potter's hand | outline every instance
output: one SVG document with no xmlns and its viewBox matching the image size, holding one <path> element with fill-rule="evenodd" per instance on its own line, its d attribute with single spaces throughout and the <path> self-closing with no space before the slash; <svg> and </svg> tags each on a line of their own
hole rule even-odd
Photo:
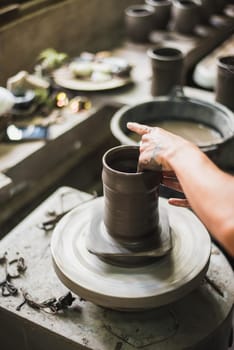
<svg viewBox="0 0 234 350">
<path fill-rule="evenodd" d="M 157 165 L 161 166 L 163 170 L 171 171 L 173 168 L 170 163 L 170 159 L 172 158 L 175 153 L 179 152 L 181 148 L 186 147 L 188 142 L 184 139 L 163 129 L 156 127 L 149 127 L 149 126 L 136 123 L 129 122 L 127 125 L 128 129 L 142 136 L 140 144 L 140 151 L 139 164 L 141 170 L 145 169 L 149 169 L 153 170 Z"/>
<path fill-rule="evenodd" d="M 170 171 L 163 171 L 162 184 L 167 187 L 177 191 L 183 193 L 183 190 L 174 172 Z M 192 208 L 191 207 L 187 199 L 185 197 L 184 199 L 178 198 L 171 198 L 168 200 L 169 204 L 176 206 L 188 208 Z"/>
<path fill-rule="evenodd" d="M 180 137 L 159 128 L 150 127 L 134 123 L 128 123 L 128 128 L 142 136 L 139 161 L 143 169 L 151 164 L 151 157 L 156 162 L 161 165 L 162 170 L 174 171 L 191 206 L 194 212 L 216 240 L 220 242 L 230 255 L 234 257 L 234 218 L 233 214 L 234 182 L 234 177 L 218 168 L 198 146 Z"/>
<path fill-rule="evenodd" d="M 183 190 L 173 170 L 173 168 L 170 164 L 170 159 L 173 155 L 173 153 L 179 152 L 180 148 L 185 147 L 187 143 L 187 141 L 180 137 L 160 128 L 154 127 L 149 127 L 149 126 L 136 123 L 128 123 L 127 126 L 131 131 L 133 131 L 142 136 L 140 144 L 140 148 L 139 165 L 140 170 L 149 169 L 153 170 L 160 165 L 163 170 L 163 177 L 162 181 L 163 185 L 178 191 L 183 192 Z M 183 207 L 191 207 L 187 199 L 171 198 L 169 200 L 170 204 Z"/>
</svg>

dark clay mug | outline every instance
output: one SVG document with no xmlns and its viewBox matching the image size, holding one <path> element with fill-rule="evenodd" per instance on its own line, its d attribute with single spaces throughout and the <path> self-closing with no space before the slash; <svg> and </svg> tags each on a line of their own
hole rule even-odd
<svg viewBox="0 0 234 350">
<path fill-rule="evenodd" d="M 218 68 L 217 75 L 216 86 L 215 90 L 216 101 L 224 105 L 232 110 L 234 110 L 234 92 L 233 94 L 234 88 L 234 56 L 224 56 L 219 58 L 218 57 L 217 68 Z"/>
<path fill-rule="evenodd" d="M 102 175 L 104 198 L 104 212 L 103 219 L 106 229 L 110 236 L 120 241 L 131 243 L 143 241 L 158 232 L 159 217 L 158 210 L 158 205 L 159 187 L 162 175 L 160 167 L 157 171 L 151 171 L 137 172 L 137 168 L 139 155 L 139 147 L 122 145 L 113 148 L 107 151 L 103 157 L 103 168 Z"/>
<path fill-rule="evenodd" d="M 167 26 L 169 22 L 171 14 L 171 10 L 172 2 L 169 0 L 145 0 L 145 3 L 150 6 L 154 9 L 154 29 L 166 29 Z"/>
<path fill-rule="evenodd" d="M 183 53 L 179 50 L 171 47 L 158 47 L 156 48 L 152 48 L 147 51 L 148 56 L 151 61 L 152 71 L 152 75 L 151 92 L 152 96 L 166 95 L 169 94 L 176 85 L 183 85 L 183 67 L 184 57 Z"/>
<path fill-rule="evenodd" d="M 215 8 L 215 12 L 218 13 L 222 13 L 223 11 L 223 10 L 227 4 L 229 2 L 226 0 L 214 0 Z"/>
<path fill-rule="evenodd" d="M 200 7 L 201 18 L 202 22 L 207 23 L 209 20 L 210 16 L 216 12 L 216 5 L 214 0 L 200 0 L 201 8 Z"/>
<path fill-rule="evenodd" d="M 125 25 L 127 37 L 132 41 L 138 43 L 144 43 L 149 41 L 149 36 L 151 32 L 154 28 L 154 12 L 153 8 L 146 5 L 140 5 L 132 5 L 125 9 Z"/>
<path fill-rule="evenodd" d="M 170 24 L 170 29 L 183 34 L 192 34 L 194 31 L 196 25 L 200 23 L 201 19 L 201 15 L 200 10 L 201 9 L 200 4 L 194 1 L 190 0 L 175 0 L 173 1 L 172 12 L 172 20 Z"/>
</svg>

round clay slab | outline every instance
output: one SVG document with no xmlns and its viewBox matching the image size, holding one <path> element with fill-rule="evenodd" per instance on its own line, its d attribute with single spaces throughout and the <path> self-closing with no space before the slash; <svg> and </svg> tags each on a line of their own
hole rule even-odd
<svg viewBox="0 0 234 350">
<path fill-rule="evenodd" d="M 209 263 L 211 244 L 209 234 L 203 225 L 193 213 L 187 209 L 170 206 L 165 199 L 159 198 L 159 206 L 167 209 L 172 235 L 172 250 L 164 257 L 156 260 L 152 264 L 141 267 L 121 267 L 108 264 L 89 252 L 86 246 L 86 240 L 90 227 L 90 223 L 97 200 L 103 206 L 103 198 L 97 198 L 74 209 L 62 219 L 54 230 L 51 243 L 51 249 L 55 270 L 62 282 L 77 295 L 98 305 L 110 308 L 124 310 L 141 310 L 156 307 L 167 304 L 179 299 L 197 287 L 201 282 L 207 270 Z"/>
</svg>

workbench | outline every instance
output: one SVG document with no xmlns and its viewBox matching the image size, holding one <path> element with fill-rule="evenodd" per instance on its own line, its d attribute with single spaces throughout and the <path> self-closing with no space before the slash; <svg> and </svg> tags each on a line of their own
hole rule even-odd
<svg viewBox="0 0 234 350">
<path fill-rule="evenodd" d="M 1 347 L 9 349 L 34 350 L 54 349 L 61 350 L 83 349 L 90 350 L 129 350 L 143 348 L 147 350 L 182 350 L 185 339 L 192 344 L 195 338 L 200 339 L 211 333 L 218 327 L 219 331 L 212 335 L 212 350 L 220 347 L 219 338 L 231 325 L 231 317 L 234 285 L 233 271 L 220 251 L 216 246 L 212 247 L 211 259 L 207 277 L 199 288 L 182 299 L 172 304 L 153 310 L 142 312 L 120 312 L 102 308 L 82 299 L 78 295 L 72 305 L 66 310 L 54 315 L 32 308 L 25 304 L 18 312 L 16 308 L 23 301 L 22 292 L 27 292 L 34 299 L 40 302 L 51 297 L 59 297 L 67 293 L 67 288 L 60 282 L 53 269 L 50 245 L 52 231 L 44 232 L 39 225 L 48 218 L 48 213 L 53 211 L 60 213 L 69 210 L 83 202 L 90 199 L 92 195 L 67 187 L 62 187 L 56 191 L 5 237 L 0 242 L 0 258 L 6 251 L 9 261 L 18 257 L 23 257 L 27 268 L 20 278 L 12 280 L 18 291 L 17 296 L 0 297 L 0 333 Z M 0 268 L 0 280 L 3 280 L 5 271 L 1 263 Z M 208 350 L 201 344 L 198 350 Z"/>
<path fill-rule="evenodd" d="M 227 346 L 229 338 L 224 345 L 219 343 L 220 338 L 231 325 L 234 283 L 232 270 L 225 257 L 215 245 L 212 246 L 210 265 L 206 278 L 200 287 L 184 298 L 168 306 L 139 313 L 126 313 L 102 308 L 82 299 L 77 296 L 71 307 L 64 311 L 54 315 L 32 308 L 26 304 L 18 311 L 17 306 L 23 302 L 23 292 L 28 292 L 35 300 L 42 301 L 51 297 L 58 298 L 68 292 L 67 288 L 60 282 L 53 269 L 50 249 L 51 231 L 46 232 L 40 228 L 40 224 L 48 218 L 48 212 L 54 211 L 60 213 L 68 210 L 91 198 L 89 194 L 70 187 L 61 187 L 56 191 L 0 241 L 0 259 L 6 251 L 10 260 L 24 257 L 27 268 L 20 278 L 13 281 L 18 290 L 18 295 L 5 297 L 0 295 L 0 343 L 2 348 L 26 350 L 42 350 L 46 349 L 69 350 L 130 350 L 143 348 L 147 350 L 181 350 L 186 339 L 194 344 L 199 339 L 205 339 L 211 333 L 213 350 L 223 345 Z M 146 52 L 147 48 L 165 42 L 165 34 L 153 33 L 151 43 L 147 45 L 126 43 L 112 51 L 114 55 L 126 58 L 132 66 L 132 84 L 116 89 L 104 92 L 72 93 L 76 95 L 86 95 L 93 104 L 90 110 L 65 116 L 63 123 L 50 126 L 50 137 L 48 141 L 39 141 L 17 144 L 0 144 L 0 226 L 10 220 L 15 220 L 20 210 L 27 207 L 52 186 L 56 187 L 62 177 L 76 165 L 86 163 L 87 157 L 95 154 L 100 146 L 109 147 L 109 141 L 113 139 L 109 125 L 112 116 L 122 105 L 139 103 L 151 98 L 151 68 Z M 191 68 L 195 60 L 201 59 L 201 51 L 191 49 L 192 42 L 189 37 L 179 48 L 186 53 L 191 52 L 186 61 L 187 71 Z M 214 94 L 189 87 L 184 87 L 185 95 L 214 102 Z M 4 264 L 0 264 L 0 282 L 4 279 L 5 269 Z M 208 51 L 212 49 L 212 42 L 203 44 Z M 199 350 L 207 350 L 206 345 L 201 343 Z M 175 38 L 167 36 L 170 46 Z M 175 41 L 174 45 L 178 47 L 179 41 Z M 219 41 L 223 39 L 221 34 Z"/>
</svg>

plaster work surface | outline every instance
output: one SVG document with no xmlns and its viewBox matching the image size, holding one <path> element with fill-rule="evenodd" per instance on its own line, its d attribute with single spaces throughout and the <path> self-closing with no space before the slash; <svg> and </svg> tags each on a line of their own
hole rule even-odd
<svg viewBox="0 0 234 350">
<path fill-rule="evenodd" d="M 77 297 L 71 307 L 63 313 L 56 315 L 51 315 L 33 309 L 25 304 L 19 312 L 15 309 L 22 301 L 21 289 L 28 292 L 33 298 L 42 301 L 51 297 L 58 297 L 65 294 L 67 290 L 56 276 L 53 269 L 50 248 L 51 232 L 45 232 L 37 226 L 47 218 L 46 213 L 52 210 L 59 212 L 70 209 L 82 201 L 91 198 L 91 195 L 69 188 L 61 188 L 30 215 L 0 242 L 0 257 L 7 251 L 9 259 L 15 259 L 17 252 L 24 257 L 27 269 L 22 277 L 14 281 L 20 291 L 17 297 L 0 297 L 0 329 L 1 345 L 10 349 L 20 348 L 21 350 L 32 349 L 40 350 L 54 348 L 58 350 L 88 349 L 95 350 L 130 350 L 143 348 L 147 350 L 180 350 L 188 348 L 187 344 L 194 344 L 203 339 L 215 329 L 220 328 L 219 334 L 224 332 L 222 325 L 230 318 L 234 291 L 233 273 L 225 258 L 214 245 L 212 249 L 210 266 L 206 277 L 199 288 L 177 302 L 159 309 L 136 313 L 126 313 L 105 309 Z M 214 334 L 212 349 L 221 349 Z M 195 349 L 204 350 L 208 348 L 202 344 Z M 0 266 L 1 280 L 5 270 Z"/>
</svg>

